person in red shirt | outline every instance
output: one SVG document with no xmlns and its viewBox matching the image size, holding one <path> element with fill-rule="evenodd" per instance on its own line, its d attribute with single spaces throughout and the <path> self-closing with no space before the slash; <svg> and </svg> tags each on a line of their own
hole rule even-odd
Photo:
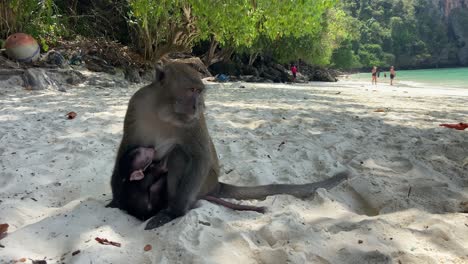
<svg viewBox="0 0 468 264">
<path fill-rule="evenodd" d="M 297 73 L 297 68 L 293 63 L 291 66 L 291 70 L 293 77 L 293 82 L 295 82 Z"/>
</svg>

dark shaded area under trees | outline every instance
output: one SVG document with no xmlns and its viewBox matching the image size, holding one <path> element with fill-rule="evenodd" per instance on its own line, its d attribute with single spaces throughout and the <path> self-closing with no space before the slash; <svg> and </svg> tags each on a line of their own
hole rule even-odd
<svg viewBox="0 0 468 264">
<path fill-rule="evenodd" d="M 303 80 L 319 80 L 334 81 L 338 72 L 328 68 L 345 69 L 366 69 L 373 65 L 384 67 L 394 65 L 400 68 L 424 68 L 468 65 L 468 34 L 465 28 L 468 21 L 468 0 L 385 0 L 275 1 L 257 0 L 213 1 L 96 0 L 0 0 L 0 47 L 8 35 L 17 32 L 24 32 L 36 37 L 44 53 L 51 49 L 59 50 L 66 57 L 79 50 L 91 61 L 105 60 L 109 66 L 124 68 L 130 79 L 138 80 L 143 71 L 151 69 L 157 61 L 176 58 L 199 57 L 200 61 L 190 60 L 198 69 L 204 64 L 213 74 L 248 75 L 242 80 L 283 82 L 289 80 L 288 71 L 290 63 L 299 64 L 299 72 L 306 75 Z"/>
</svg>

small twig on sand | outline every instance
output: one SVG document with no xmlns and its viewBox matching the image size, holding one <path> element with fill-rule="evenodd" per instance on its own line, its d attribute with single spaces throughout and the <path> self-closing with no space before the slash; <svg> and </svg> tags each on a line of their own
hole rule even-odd
<svg viewBox="0 0 468 264">
<path fill-rule="evenodd" d="M 106 239 L 97 237 L 94 239 L 101 244 L 106 245 L 110 245 L 118 247 L 121 247 L 121 244 L 117 242 L 110 241 Z"/>
<path fill-rule="evenodd" d="M 409 198 L 412 190 L 412 187 L 410 186 L 407 194 L 407 198 Z"/>
</svg>

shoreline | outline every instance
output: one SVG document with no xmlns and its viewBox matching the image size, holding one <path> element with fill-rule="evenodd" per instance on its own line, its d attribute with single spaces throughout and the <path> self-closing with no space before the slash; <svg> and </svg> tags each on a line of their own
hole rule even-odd
<svg viewBox="0 0 468 264">
<path fill-rule="evenodd" d="M 414 87 L 447 88 L 468 89 L 468 80 L 464 74 L 466 72 L 468 75 L 468 67 L 461 67 L 459 68 L 433 69 L 409 70 L 397 70 L 397 77 L 394 81 L 395 85 Z M 371 77 L 370 73 L 363 72 L 350 75 L 340 76 L 340 80 L 345 80 L 363 82 L 367 82 L 367 79 L 371 82 Z M 382 71 L 378 79 L 378 83 L 389 83 L 390 81 L 389 77 L 385 78 L 383 74 L 389 71 Z M 440 79 L 432 76 L 440 77 Z M 369 78 L 366 77 L 369 73 Z M 446 75 L 451 77 L 445 77 Z"/>
<path fill-rule="evenodd" d="M 241 185 L 276 183 L 302 183 L 323 180 L 344 169 L 349 169 L 354 176 L 330 191 L 320 189 L 314 197 L 299 199 L 285 195 L 269 197 L 263 201 L 249 200 L 242 204 L 268 207 L 268 213 L 237 212 L 203 201 L 186 215 L 155 231 L 142 231 L 145 224 L 116 209 L 104 208 L 110 197 L 110 178 L 116 150 L 122 134 L 123 119 L 129 98 L 141 85 L 106 87 L 86 86 L 68 89 L 66 94 L 55 90 L 29 91 L 14 85 L 0 89 L 0 131 L 6 131 L 0 138 L 0 165 L 2 172 L 0 179 L 0 223 L 10 224 L 8 235 L 0 241 L 0 262 L 26 258 L 78 263 L 170 263 L 174 262 L 215 263 L 351 263 L 391 263 L 399 261 L 403 263 L 462 263 L 468 260 L 468 230 L 465 225 L 468 208 L 468 180 L 465 173 L 468 168 L 468 132 L 438 127 L 440 123 L 466 122 L 468 94 L 461 89 L 392 87 L 340 81 L 334 83 L 315 82 L 304 84 L 243 83 L 213 83 L 208 85 L 206 100 L 206 118 L 221 164 L 221 181 Z M 122 243 L 122 247 L 103 246 L 93 241 L 96 236 Z M 74 120 L 67 120 L 64 114 L 74 110 L 78 115 Z M 149 243 L 154 248 L 146 252 L 142 249 Z"/>
</svg>

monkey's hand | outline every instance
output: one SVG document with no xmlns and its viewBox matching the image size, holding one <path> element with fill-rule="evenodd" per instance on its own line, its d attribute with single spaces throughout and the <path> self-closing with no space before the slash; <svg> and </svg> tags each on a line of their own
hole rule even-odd
<svg viewBox="0 0 468 264">
<path fill-rule="evenodd" d="M 166 224 L 173 220 L 175 217 L 170 214 L 169 210 L 166 209 L 159 212 L 149 220 L 145 228 L 145 230 L 149 230 L 157 228 Z"/>
</svg>

